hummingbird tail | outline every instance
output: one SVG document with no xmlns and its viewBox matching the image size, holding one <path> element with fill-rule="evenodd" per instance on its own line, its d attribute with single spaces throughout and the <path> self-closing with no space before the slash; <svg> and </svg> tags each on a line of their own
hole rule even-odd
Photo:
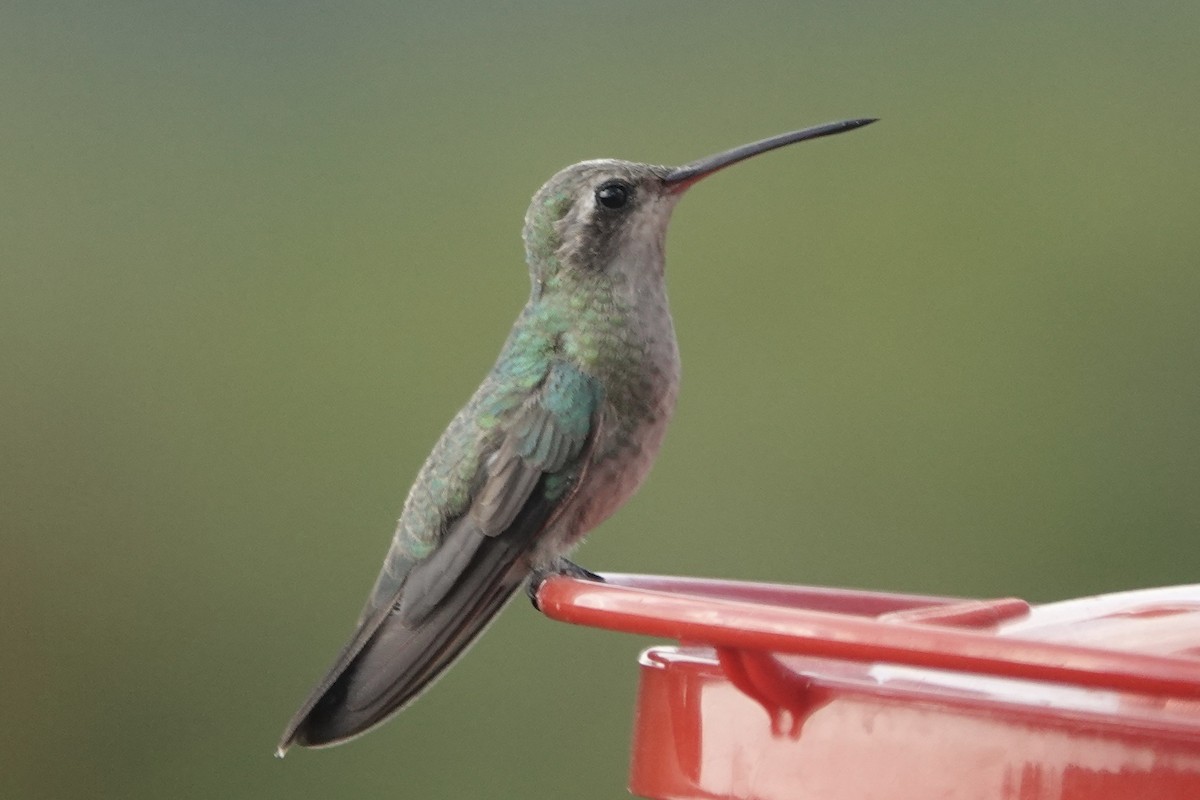
<svg viewBox="0 0 1200 800">
<path fill-rule="evenodd" d="M 525 557 L 528 543 L 490 536 L 484 539 L 461 577 L 433 609 L 415 623 L 407 620 L 397 604 L 383 607 L 365 620 L 332 669 L 287 727 L 276 754 L 282 756 L 290 745 L 321 747 L 335 745 L 367 732 L 412 702 L 463 654 L 516 592 L 531 570 Z"/>
</svg>

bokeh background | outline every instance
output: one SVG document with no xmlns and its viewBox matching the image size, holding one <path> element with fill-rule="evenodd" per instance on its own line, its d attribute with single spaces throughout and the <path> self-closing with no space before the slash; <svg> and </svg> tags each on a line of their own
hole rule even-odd
<svg viewBox="0 0 1200 800">
<path fill-rule="evenodd" d="M 769 154 L 698 186 L 674 215 L 668 269 L 686 376 L 677 416 L 656 470 L 640 496 L 591 538 L 579 560 L 596 570 L 660 572 L 1041 600 L 1199 580 L 1200 478 L 1200 7 L 1193 3 L 341 3 L 5 3 L 0 20 L 0 796 L 9 798 L 623 797 L 639 639 L 550 623 L 519 601 L 431 694 L 386 727 L 342 749 L 270 757 L 282 725 L 341 646 L 375 573 L 408 484 L 442 427 L 484 374 L 528 292 L 518 232 L 529 195 L 560 166 L 601 155 L 674 164 L 790 128 L 851 116 L 882 116 L 873 128 Z"/>
</svg>

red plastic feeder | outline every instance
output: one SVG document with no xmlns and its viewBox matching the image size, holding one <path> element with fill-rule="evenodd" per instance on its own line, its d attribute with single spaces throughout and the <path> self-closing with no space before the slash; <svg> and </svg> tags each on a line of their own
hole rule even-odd
<svg viewBox="0 0 1200 800">
<path fill-rule="evenodd" d="M 1150 589 L 1033 606 L 1019 599 L 975 600 L 641 575 L 606 575 L 606 584 L 556 577 L 541 585 L 538 605 L 552 619 L 680 641 L 680 646 L 652 646 L 640 658 L 641 680 L 635 717 L 630 790 L 641 797 L 684 799 L 823 800 L 949 800 L 1200 800 L 1200 585 Z"/>
</svg>

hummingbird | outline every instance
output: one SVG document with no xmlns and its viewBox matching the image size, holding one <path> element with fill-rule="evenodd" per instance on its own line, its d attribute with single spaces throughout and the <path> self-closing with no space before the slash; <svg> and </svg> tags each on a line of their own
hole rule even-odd
<svg viewBox="0 0 1200 800">
<path fill-rule="evenodd" d="M 523 238 L 532 291 L 489 374 L 438 440 L 411 488 L 381 570 L 350 639 L 330 669 L 285 728 L 276 752 L 281 758 L 290 746 L 320 747 L 338 744 L 367 732 L 409 705 L 467 649 L 526 580 L 536 606 L 536 588 L 549 574 L 603 579 L 566 559 L 585 534 L 610 516 L 639 488 L 656 457 L 675 406 L 680 376 L 680 359 L 664 281 L 666 231 L 674 207 L 689 187 L 723 168 L 778 147 L 865 127 L 875 119 L 852 119 L 780 134 L 674 168 L 612 159 L 584 161 L 561 170 L 537 191 L 525 216 Z"/>
</svg>

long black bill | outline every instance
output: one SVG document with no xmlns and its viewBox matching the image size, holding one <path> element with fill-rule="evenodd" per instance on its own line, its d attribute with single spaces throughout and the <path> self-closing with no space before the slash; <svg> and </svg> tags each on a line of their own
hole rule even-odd
<svg viewBox="0 0 1200 800">
<path fill-rule="evenodd" d="M 671 170 L 662 180 L 675 191 L 682 191 L 695 182 L 724 168 L 756 155 L 794 143 L 850 131 L 876 122 L 877 118 L 864 118 L 828 123 L 771 137 L 698 160 Z"/>
</svg>

